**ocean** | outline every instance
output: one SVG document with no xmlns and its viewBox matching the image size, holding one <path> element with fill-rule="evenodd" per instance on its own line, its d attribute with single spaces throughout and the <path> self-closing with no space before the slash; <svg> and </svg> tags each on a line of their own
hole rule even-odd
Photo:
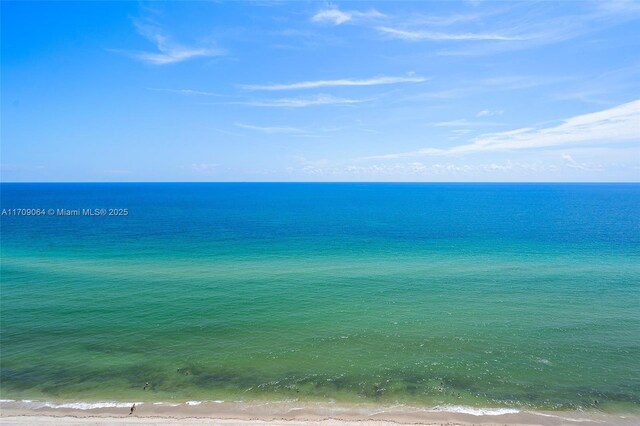
<svg viewBox="0 0 640 426">
<path fill-rule="evenodd" d="M 640 411 L 640 184 L 154 183 L 1 183 L 0 390 L 3 399 L 52 401 L 56 403 L 103 401 L 309 401 L 558 410 Z"/>
</svg>

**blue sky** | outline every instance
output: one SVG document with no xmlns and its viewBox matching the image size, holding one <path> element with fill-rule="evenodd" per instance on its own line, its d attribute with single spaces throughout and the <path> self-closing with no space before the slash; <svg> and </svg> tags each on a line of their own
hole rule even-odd
<svg viewBox="0 0 640 426">
<path fill-rule="evenodd" d="M 505 2 L 268 2 L 1 2 L 2 29 L 1 86 L 2 117 L 1 178 L 10 181 L 640 181 L 640 1 Z"/>
</svg>

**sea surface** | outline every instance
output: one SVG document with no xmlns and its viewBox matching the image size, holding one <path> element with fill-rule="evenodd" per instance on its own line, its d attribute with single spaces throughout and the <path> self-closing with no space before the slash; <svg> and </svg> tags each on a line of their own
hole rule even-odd
<svg viewBox="0 0 640 426">
<path fill-rule="evenodd" d="M 0 397 L 4 399 L 54 401 L 279 401 L 286 400 L 532 409 L 638 412 L 640 408 L 640 184 L 287 184 L 283 183 L 33 184 L 2 183 L 1 187 Z M 24 216 L 10 209 L 53 209 L 54 213 Z M 64 215 L 57 209 L 80 210 L 80 216 Z"/>
</svg>

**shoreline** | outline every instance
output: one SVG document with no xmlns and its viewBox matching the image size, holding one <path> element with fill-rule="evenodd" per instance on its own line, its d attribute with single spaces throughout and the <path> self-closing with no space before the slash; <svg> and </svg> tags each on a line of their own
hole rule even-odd
<svg viewBox="0 0 640 426">
<path fill-rule="evenodd" d="M 401 424 L 468 425 L 537 425 L 548 426 L 571 425 L 610 425 L 628 426 L 640 424 L 640 413 L 607 413 L 599 411 L 533 411 L 504 408 L 476 408 L 463 406 L 419 407 L 400 405 L 387 406 L 371 404 L 314 403 L 294 401 L 264 402 L 188 401 L 182 403 L 136 402 L 136 409 L 133 415 L 129 415 L 132 402 L 58 403 L 28 400 L 19 401 L 1 400 L 0 405 L 0 425 L 48 424 L 52 425 L 75 424 L 85 424 L 89 421 L 93 424 L 147 424 L 190 425 L 213 421 L 217 424 L 236 425 L 276 424 L 289 426 L 318 424 L 333 425 L 364 425 L 387 426 Z"/>
</svg>

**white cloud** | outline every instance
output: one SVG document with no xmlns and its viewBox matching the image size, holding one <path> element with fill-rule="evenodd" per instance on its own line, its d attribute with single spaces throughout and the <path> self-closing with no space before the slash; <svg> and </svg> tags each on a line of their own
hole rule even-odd
<svg viewBox="0 0 640 426">
<path fill-rule="evenodd" d="M 575 160 L 571 155 L 567 154 L 563 154 L 561 158 L 565 161 L 565 165 L 570 168 L 582 170 L 587 171 L 595 171 L 600 170 L 602 169 L 598 167 L 594 167 L 585 163 L 581 163 Z"/>
<path fill-rule="evenodd" d="M 174 46 L 170 48 L 162 48 L 159 46 L 161 53 L 143 52 L 134 52 L 129 55 L 144 62 L 157 65 L 161 65 L 175 63 L 198 57 L 208 57 L 219 56 L 224 53 L 218 49 L 199 49 L 187 48 L 180 46 Z"/>
<path fill-rule="evenodd" d="M 636 14 L 640 13 L 640 3 L 636 0 L 610 0 L 606 2 L 598 2 L 594 5 L 604 13 Z"/>
<path fill-rule="evenodd" d="M 500 27 L 499 34 L 513 35 L 512 40 L 521 42 L 513 43 L 496 43 L 467 46 L 463 48 L 440 52 L 441 55 L 454 55 L 473 56 L 539 47 L 544 45 L 553 44 L 573 39 L 637 19 L 640 11 L 640 7 L 630 5 L 637 2 L 619 2 L 620 7 L 598 7 L 600 3 L 614 4 L 611 2 L 585 2 L 586 8 L 575 8 L 575 12 L 568 14 L 552 15 L 552 8 L 540 8 L 541 13 L 537 13 L 524 3 L 514 6 L 516 8 L 520 7 L 520 13 L 511 13 L 511 17 L 505 16 L 499 21 L 485 23 L 485 27 Z"/>
<path fill-rule="evenodd" d="M 240 102 L 239 104 L 252 106 L 265 107 L 284 107 L 295 108 L 322 105 L 350 105 L 365 102 L 362 100 L 351 99 L 345 98 L 341 98 L 330 95 L 321 94 L 314 97 L 294 98 L 288 98 L 271 100 Z"/>
<path fill-rule="evenodd" d="M 356 86 L 376 86 L 390 84 L 413 83 L 421 83 L 428 80 L 424 77 L 419 77 L 410 76 L 406 77 L 377 77 L 361 79 L 350 79 L 346 78 L 335 80 L 326 80 L 304 81 L 296 83 L 282 84 L 272 84 L 262 85 L 244 84 L 239 87 L 248 90 L 268 90 L 272 91 L 281 90 L 316 89 L 320 87 L 333 87 Z"/>
<path fill-rule="evenodd" d="M 513 76 L 504 76 L 493 78 L 487 78 L 478 80 L 471 83 L 468 80 L 463 82 L 451 82 L 451 88 L 421 93 L 417 93 L 403 99 L 408 100 L 433 99 L 451 99 L 468 97 L 474 95 L 484 93 L 493 93 L 500 91 L 522 90 L 537 87 L 555 85 L 568 82 L 572 78 L 565 77 L 561 78 L 557 77 L 531 76 L 521 76 L 515 75 Z"/>
<path fill-rule="evenodd" d="M 448 162 L 429 164 L 419 162 L 384 164 L 360 165 L 331 165 L 325 161 L 316 164 L 308 161 L 303 164 L 301 170 L 304 174 L 328 177 L 353 176 L 365 178 L 376 177 L 391 179 L 411 177 L 416 178 L 435 178 L 439 176 L 446 177 L 470 175 L 508 175 L 515 172 L 534 174 L 542 172 L 549 172 L 556 171 L 560 168 L 555 164 L 546 164 L 536 161 L 530 161 L 526 162 L 506 160 L 501 162 L 489 162 L 474 164 L 464 164 Z"/>
<path fill-rule="evenodd" d="M 395 38 L 411 41 L 484 41 L 488 40 L 497 41 L 511 41 L 524 40 L 524 38 L 516 36 L 509 36 L 491 33 L 442 33 L 426 31 L 416 31 L 404 30 L 387 27 L 377 27 L 378 31 Z"/>
<path fill-rule="evenodd" d="M 489 116 L 502 115 L 504 111 L 500 110 L 489 110 L 485 109 L 480 111 L 475 115 L 478 117 L 482 117 Z"/>
<path fill-rule="evenodd" d="M 383 18 L 385 15 L 374 9 L 365 12 L 357 11 L 341 11 L 335 7 L 317 12 L 311 19 L 312 22 L 321 23 L 330 23 L 336 25 L 340 25 L 354 19 L 368 19 Z"/>
<path fill-rule="evenodd" d="M 426 17 L 414 17 L 375 28 L 388 37 L 412 42 L 423 41 L 458 42 L 480 42 L 459 47 L 454 45 L 447 50 L 438 52 L 439 55 L 463 55 L 467 56 L 480 55 L 532 48 L 565 41 L 637 19 L 640 14 L 640 6 L 636 0 L 616 2 L 586 2 L 584 7 L 572 8 L 570 13 L 554 14 L 555 7 L 542 6 L 533 8 L 525 3 L 514 4 L 509 7 L 486 7 L 481 14 L 464 16 L 453 16 L 448 19 Z M 433 31 L 434 25 L 453 26 L 445 31 Z"/>
<path fill-rule="evenodd" d="M 246 129 L 253 130 L 268 134 L 304 134 L 308 133 L 305 130 L 293 127 L 283 126 L 259 126 L 240 123 L 235 123 L 235 126 Z"/>
<path fill-rule="evenodd" d="M 343 12 L 337 9 L 327 9 L 317 13 L 312 17 L 312 21 L 320 23 L 325 22 L 329 22 L 338 25 L 351 20 L 351 15 Z"/>
<path fill-rule="evenodd" d="M 225 55 L 225 50 L 211 47 L 191 47 L 176 43 L 167 36 L 163 34 L 161 30 L 155 26 L 147 25 L 136 22 L 134 23 L 139 34 L 156 44 L 157 52 L 118 50 L 111 49 L 111 51 L 122 53 L 141 61 L 151 64 L 158 65 L 172 64 L 199 57 L 211 57 Z"/>
<path fill-rule="evenodd" d="M 535 128 L 523 128 L 505 132 L 493 133 L 482 135 L 475 139 L 471 143 L 444 149 L 428 148 L 410 152 L 368 157 L 368 159 L 387 159 L 404 157 L 450 155 L 466 154 L 479 152 L 545 148 L 559 146 L 599 143 L 604 144 L 611 144 L 640 140 L 640 99 L 610 109 L 578 116 L 567 119 L 560 125 L 541 129 Z"/>
<path fill-rule="evenodd" d="M 426 81 L 425 77 L 415 76 L 397 77 L 377 77 L 366 79 L 346 79 L 326 80 L 308 81 L 286 84 L 254 85 L 241 85 L 242 89 L 253 90 L 276 91 L 286 90 L 307 89 L 326 87 L 355 86 L 366 86 L 385 85 L 405 83 L 418 83 Z"/>
</svg>

